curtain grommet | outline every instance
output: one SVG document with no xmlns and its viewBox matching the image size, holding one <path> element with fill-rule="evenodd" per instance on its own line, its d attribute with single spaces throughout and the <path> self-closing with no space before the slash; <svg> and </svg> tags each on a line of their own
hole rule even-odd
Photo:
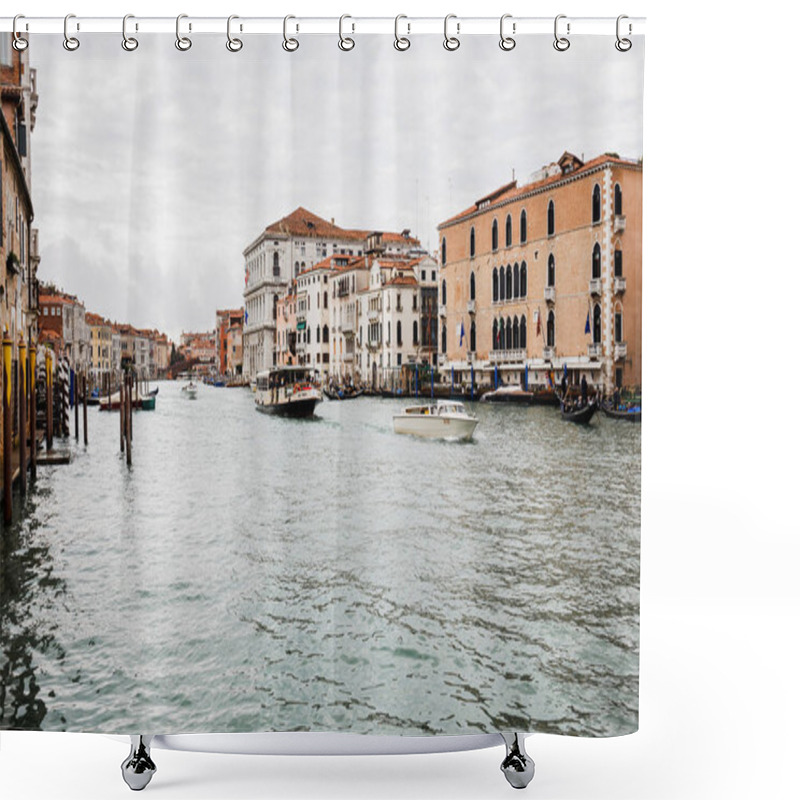
<svg viewBox="0 0 800 800">
<path fill-rule="evenodd" d="M 450 36 L 448 31 L 449 21 L 452 19 L 457 19 L 456 14 L 447 14 L 444 20 L 444 38 L 443 45 L 445 49 L 451 52 L 457 50 L 460 46 L 460 40 L 455 36 Z M 460 23 L 456 21 L 456 33 L 460 33 Z"/>
</svg>

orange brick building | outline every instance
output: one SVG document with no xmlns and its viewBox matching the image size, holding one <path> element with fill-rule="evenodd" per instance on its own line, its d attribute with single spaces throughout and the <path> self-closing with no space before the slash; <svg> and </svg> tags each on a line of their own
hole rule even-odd
<svg viewBox="0 0 800 800">
<path fill-rule="evenodd" d="M 642 163 L 606 154 L 585 162 L 566 151 L 558 162 L 542 169 L 527 184 L 508 183 L 437 227 L 440 233 L 440 344 L 445 379 L 464 383 L 474 370 L 478 383 L 492 384 L 498 374 L 506 384 L 517 383 L 544 385 L 548 370 L 567 371 L 569 382 L 578 382 L 583 377 L 609 394 L 615 386 L 635 391 L 641 389 Z"/>
</svg>

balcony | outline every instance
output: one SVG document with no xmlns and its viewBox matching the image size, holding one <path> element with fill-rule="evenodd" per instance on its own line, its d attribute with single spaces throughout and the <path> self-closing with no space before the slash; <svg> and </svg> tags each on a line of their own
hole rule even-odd
<svg viewBox="0 0 800 800">
<path fill-rule="evenodd" d="M 501 364 L 510 363 L 520 363 L 524 361 L 526 357 L 526 351 L 523 349 L 513 349 L 509 350 L 493 350 L 489 352 L 489 360 L 493 363 Z"/>
<path fill-rule="evenodd" d="M 352 352 L 345 352 L 342 357 L 344 362 L 346 363 L 353 362 L 354 358 L 354 353 Z"/>
<path fill-rule="evenodd" d="M 372 308 L 368 310 L 367 314 L 369 321 L 373 321 L 378 319 L 380 315 L 380 309 Z"/>
<path fill-rule="evenodd" d="M 545 361 L 552 361 L 555 357 L 555 348 L 551 346 L 547 346 L 543 348 L 543 354 L 542 356 Z"/>
<path fill-rule="evenodd" d="M 627 358 L 627 342 L 615 342 L 614 349 L 614 360 L 622 360 Z"/>
<path fill-rule="evenodd" d="M 591 295 L 600 295 L 602 291 L 602 278 L 594 278 L 589 280 L 589 291 Z"/>
<path fill-rule="evenodd" d="M 623 215 L 615 215 L 613 222 L 613 229 L 614 233 L 621 233 L 625 231 L 626 225 L 626 217 Z"/>
<path fill-rule="evenodd" d="M 544 298 L 546 302 L 551 303 L 555 303 L 556 293 L 555 286 L 546 286 L 544 289 Z"/>
<path fill-rule="evenodd" d="M 467 312 L 470 314 L 475 314 L 475 301 L 470 299 L 467 303 Z"/>
<path fill-rule="evenodd" d="M 593 343 L 588 345 L 587 350 L 587 354 L 590 359 L 597 359 L 602 357 L 602 345 L 598 343 Z"/>
<path fill-rule="evenodd" d="M 446 317 L 446 307 L 440 304 L 438 308 L 439 316 L 443 318 Z"/>
<path fill-rule="evenodd" d="M 341 331 L 344 333 L 353 333 L 355 330 L 355 319 L 349 317 L 341 321 Z"/>
<path fill-rule="evenodd" d="M 614 279 L 614 294 L 623 294 L 626 290 L 626 278 L 621 276 L 616 276 Z"/>
</svg>

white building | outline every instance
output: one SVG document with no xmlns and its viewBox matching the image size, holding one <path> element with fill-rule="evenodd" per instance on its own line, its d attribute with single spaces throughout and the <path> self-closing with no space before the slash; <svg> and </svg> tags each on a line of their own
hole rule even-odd
<svg viewBox="0 0 800 800">
<path fill-rule="evenodd" d="M 276 333 L 278 299 L 288 290 L 290 281 L 325 259 L 337 255 L 363 256 L 367 248 L 367 240 L 378 241 L 387 253 L 404 254 L 420 246 L 407 229 L 399 234 L 340 228 L 333 220 L 328 221 L 301 207 L 268 227 L 242 251 L 245 259 L 245 318 L 243 332 L 243 374 L 251 379 L 259 372 L 277 364 Z M 306 304 L 306 312 L 314 314 L 315 324 L 327 316 L 323 313 L 316 315 L 316 299 Z M 320 355 L 319 367 L 324 365 L 321 351 L 314 351 L 313 363 L 316 367 L 316 355 Z M 316 327 L 313 334 L 305 343 L 306 347 L 316 343 Z M 299 297 L 302 290 L 298 285 L 298 313 L 300 309 Z M 320 346 L 322 342 L 323 323 L 320 327 Z M 327 310 L 320 306 L 320 312 Z"/>
</svg>

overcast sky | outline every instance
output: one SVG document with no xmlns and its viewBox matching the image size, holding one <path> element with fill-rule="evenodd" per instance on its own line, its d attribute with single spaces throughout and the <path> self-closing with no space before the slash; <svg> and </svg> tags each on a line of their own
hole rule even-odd
<svg viewBox="0 0 800 800">
<path fill-rule="evenodd" d="M 41 281 L 51 280 L 83 299 L 88 310 L 142 327 L 156 327 L 177 338 L 181 331 L 213 328 L 215 308 L 242 306 L 244 263 L 241 251 L 268 225 L 301 205 L 345 227 L 391 230 L 411 229 L 431 251 L 437 247 L 436 225 L 515 176 L 522 181 L 567 150 L 589 158 L 609 150 L 634 159 L 642 156 L 643 42 L 622 55 L 613 47 L 614 37 L 573 36 L 569 51 L 557 54 L 549 37 L 520 37 L 515 51 L 502 53 L 495 37 L 464 37 L 459 51 L 445 52 L 439 36 L 415 36 L 410 51 L 398 54 L 388 36 L 357 36 L 355 50 L 342 54 L 333 36 L 305 36 L 297 53 L 284 53 L 276 36 L 250 36 L 241 53 L 228 53 L 223 36 L 197 36 L 191 51 L 177 52 L 172 35 L 145 35 L 134 53 L 123 52 L 118 35 L 85 34 L 77 52 L 64 51 L 61 36 L 31 36 L 30 64 L 38 70 L 39 107 L 32 145 L 35 224 L 40 229 Z"/>
</svg>

